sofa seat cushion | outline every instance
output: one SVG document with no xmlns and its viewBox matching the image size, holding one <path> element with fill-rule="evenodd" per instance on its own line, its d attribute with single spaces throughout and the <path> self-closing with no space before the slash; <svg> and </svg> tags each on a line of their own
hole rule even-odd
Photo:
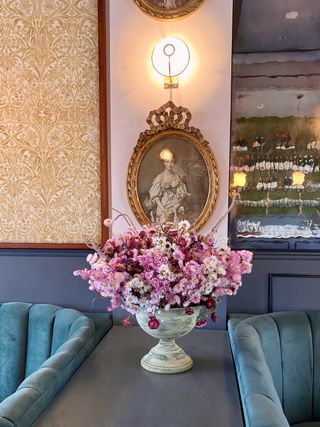
<svg viewBox="0 0 320 427">
<path fill-rule="evenodd" d="M 317 422 L 309 422 L 301 423 L 293 425 L 291 426 L 294 427 L 320 427 L 320 421 L 315 421 Z"/>
</svg>

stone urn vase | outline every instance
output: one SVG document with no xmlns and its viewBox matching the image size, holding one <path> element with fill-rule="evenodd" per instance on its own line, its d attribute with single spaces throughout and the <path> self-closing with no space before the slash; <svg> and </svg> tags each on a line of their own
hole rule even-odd
<svg viewBox="0 0 320 427">
<path fill-rule="evenodd" d="M 141 366 L 148 371 L 163 374 L 172 374 L 184 372 L 190 370 L 193 365 L 192 359 L 175 342 L 175 340 L 189 333 L 194 328 L 201 309 L 200 307 L 192 307 L 193 314 L 186 314 L 186 309 L 182 308 L 170 309 L 169 311 L 161 310 L 156 313 L 156 317 L 159 322 L 159 327 L 156 329 L 152 329 L 148 326 L 150 314 L 141 310 L 136 315 L 137 321 L 140 326 L 145 332 L 154 337 L 159 339 L 159 343 L 148 352 L 141 360 Z"/>
</svg>

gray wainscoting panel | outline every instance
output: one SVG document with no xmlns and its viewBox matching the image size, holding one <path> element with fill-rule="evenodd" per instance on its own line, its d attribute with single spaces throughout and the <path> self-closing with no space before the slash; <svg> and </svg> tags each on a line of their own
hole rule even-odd
<svg viewBox="0 0 320 427">
<path fill-rule="evenodd" d="M 279 276 L 274 286 L 273 284 L 274 293 L 272 297 L 272 306 L 273 310 L 298 309 L 302 307 L 302 303 L 301 298 L 305 298 L 306 303 L 305 308 L 316 309 L 320 310 L 320 282 L 318 288 L 315 283 L 318 279 L 314 276 L 320 275 L 320 253 L 308 252 L 259 252 L 254 253 L 253 268 L 252 274 L 244 276 L 243 285 L 239 290 L 238 295 L 228 298 L 227 305 L 227 311 L 230 313 L 266 313 L 271 309 L 269 277 Z M 277 290 L 283 285 L 278 283 L 281 275 L 291 278 L 285 280 L 286 290 Z M 315 299 L 311 308 L 310 301 L 311 297 Z M 303 288 L 309 295 L 304 296 Z M 293 284 L 292 290 L 289 285 L 289 282 Z"/>
<path fill-rule="evenodd" d="M 269 274 L 269 311 L 271 312 L 275 311 L 294 310 L 319 310 L 320 304 L 319 298 L 320 294 L 320 275 L 312 275 L 310 274 L 306 275 L 278 274 Z"/>
<path fill-rule="evenodd" d="M 84 250 L 42 250 L 33 249 L 29 250 L 0 250 L 0 302 L 17 301 L 21 301 L 35 303 L 49 303 L 78 309 L 82 311 L 101 311 L 105 310 L 106 300 L 93 300 L 97 296 L 93 292 L 89 291 L 87 283 L 80 278 L 73 276 L 73 270 L 82 268 L 86 266 L 86 258 L 88 251 Z"/>
</svg>

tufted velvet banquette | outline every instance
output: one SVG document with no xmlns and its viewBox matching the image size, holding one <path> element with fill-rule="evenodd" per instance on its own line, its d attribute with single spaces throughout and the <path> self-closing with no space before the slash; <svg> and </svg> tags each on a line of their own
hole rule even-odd
<svg viewBox="0 0 320 427">
<path fill-rule="evenodd" d="M 244 320 L 234 318 L 229 321 L 229 332 L 237 373 L 245 420 L 247 427 L 320 427 L 320 312 L 300 312 L 296 311 L 276 313 L 254 316 Z"/>
<path fill-rule="evenodd" d="M 4 303 L 0 307 L 0 427 L 26 427 L 30 425 L 81 364 L 95 345 L 97 341 L 95 323 L 87 316 L 75 310 L 46 304 Z M 112 325 L 111 317 L 107 317 L 103 328 L 105 333 Z"/>
</svg>

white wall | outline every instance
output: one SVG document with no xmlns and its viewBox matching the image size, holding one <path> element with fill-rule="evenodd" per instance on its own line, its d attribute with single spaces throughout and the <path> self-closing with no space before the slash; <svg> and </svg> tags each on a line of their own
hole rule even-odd
<svg viewBox="0 0 320 427">
<path fill-rule="evenodd" d="M 191 51 L 191 69 L 188 76 L 181 83 L 179 89 L 174 91 L 173 100 L 176 104 L 188 107 L 193 116 L 191 124 L 199 128 L 210 143 L 219 167 L 221 179 L 220 194 L 215 212 L 206 228 L 213 226 L 219 217 L 226 211 L 228 202 L 229 138 L 230 126 L 232 7 L 232 0 L 208 0 L 193 14 L 181 20 L 170 22 L 156 20 L 144 14 L 135 4 L 133 0 L 110 0 L 110 138 L 111 206 L 133 216 L 127 199 L 126 188 L 126 176 L 128 163 L 140 132 L 147 128 L 145 120 L 150 110 L 156 109 L 168 100 L 170 92 L 163 89 L 163 83 L 155 76 L 150 59 L 153 47 L 161 39 L 168 36 L 178 36 L 187 43 Z M 226 221 L 220 231 L 226 234 Z M 123 223 L 113 230 L 123 229 Z"/>
</svg>

